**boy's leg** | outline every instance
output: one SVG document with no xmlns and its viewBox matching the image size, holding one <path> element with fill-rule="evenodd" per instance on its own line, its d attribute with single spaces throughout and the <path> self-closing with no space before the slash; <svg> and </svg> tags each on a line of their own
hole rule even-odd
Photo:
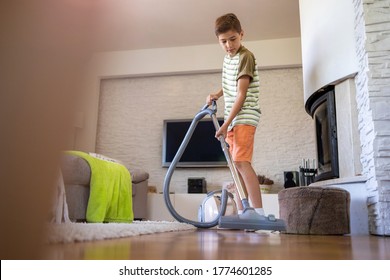
<svg viewBox="0 0 390 280">
<path fill-rule="evenodd" d="M 262 201 L 258 178 L 257 175 L 253 169 L 251 163 L 242 161 L 239 161 L 235 162 L 237 168 L 243 180 L 244 185 L 248 194 L 248 198 L 250 198 L 252 205 L 252 207 L 257 208 L 262 208 Z"/>
</svg>

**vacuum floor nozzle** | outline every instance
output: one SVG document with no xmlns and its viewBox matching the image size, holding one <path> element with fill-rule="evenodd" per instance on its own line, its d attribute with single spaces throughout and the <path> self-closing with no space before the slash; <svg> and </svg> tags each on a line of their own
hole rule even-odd
<svg viewBox="0 0 390 280">
<path fill-rule="evenodd" d="M 264 216 L 259 214 L 252 208 L 245 210 L 242 214 L 238 215 L 226 216 L 221 216 L 219 220 L 219 228 L 235 229 L 256 230 L 286 231 L 285 222 L 280 219 L 276 219 L 274 215 Z"/>
</svg>

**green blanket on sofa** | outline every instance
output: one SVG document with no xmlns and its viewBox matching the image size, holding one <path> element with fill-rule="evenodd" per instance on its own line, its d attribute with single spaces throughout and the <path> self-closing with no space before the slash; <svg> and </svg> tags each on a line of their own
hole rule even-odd
<svg viewBox="0 0 390 280">
<path fill-rule="evenodd" d="M 106 222 L 131 223 L 134 217 L 132 206 L 132 187 L 131 176 L 127 168 L 121 164 L 97 158 L 83 152 L 77 151 L 68 151 L 70 154 L 81 157 L 87 161 L 91 169 L 90 194 L 86 214 L 86 218 L 87 222 L 96 223 Z"/>
</svg>

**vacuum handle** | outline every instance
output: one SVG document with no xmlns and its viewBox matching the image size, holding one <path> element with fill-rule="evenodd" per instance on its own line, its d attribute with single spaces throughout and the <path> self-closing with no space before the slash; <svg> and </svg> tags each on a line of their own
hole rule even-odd
<svg viewBox="0 0 390 280">
<path fill-rule="evenodd" d="M 217 104 L 216 100 L 212 100 L 212 103 L 210 105 L 207 103 L 202 107 L 201 111 L 205 110 L 206 109 L 210 107 L 208 106 L 212 106 L 212 109 L 215 113 L 217 110 Z"/>
</svg>

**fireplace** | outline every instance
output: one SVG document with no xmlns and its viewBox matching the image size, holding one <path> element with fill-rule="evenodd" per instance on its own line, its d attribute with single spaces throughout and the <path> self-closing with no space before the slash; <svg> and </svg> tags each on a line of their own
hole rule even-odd
<svg viewBox="0 0 390 280">
<path fill-rule="evenodd" d="M 334 86 L 329 86 L 318 91 L 308 103 L 309 105 L 308 109 L 314 121 L 314 126 L 316 138 L 316 146 L 318 166 L 316 175 L 313 181 L 319 181 L 331 179 L 339 177 L 338 150 L 336 117 L 335 90 Z"/>
</svg>

